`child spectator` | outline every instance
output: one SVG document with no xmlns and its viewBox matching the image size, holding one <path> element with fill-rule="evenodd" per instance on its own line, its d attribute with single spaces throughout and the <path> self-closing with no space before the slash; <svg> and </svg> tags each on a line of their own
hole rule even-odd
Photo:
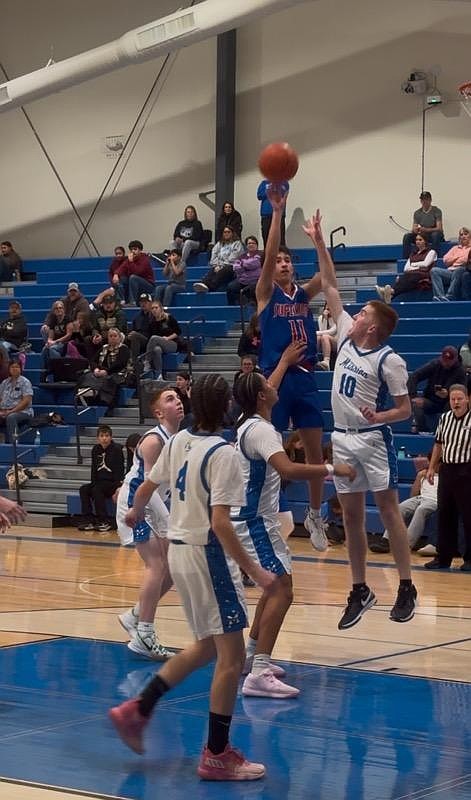
<svg viewBox="0 0 471 800">
<path fill-rule="evenodd" d="M 176 249 L 172 249 L 169 254 L 166 262 L 163 268 L 163 274 L 169 283 L 165 285 L 158 286 L 155 292 L 155 297 L 166 307 L 173 305 L 174 294 L 186 291 L 186 265 L 180 253 Z"/>
<path fill-rule="evenodd" d="M 81 510 L 84 520 L 78 527 L 79 530 L 86 531 L 96 530 L 103 533 L 112 529 L 106 510 L 106 500 L 112 497 L 124 479 L 124 463 L 122 446 L 113 441 L 111 427 L 107 425 L 99 425 L 97 431 L 97 442 L 92 449 L 91 482 L 80 487 Z"/>
</svg>

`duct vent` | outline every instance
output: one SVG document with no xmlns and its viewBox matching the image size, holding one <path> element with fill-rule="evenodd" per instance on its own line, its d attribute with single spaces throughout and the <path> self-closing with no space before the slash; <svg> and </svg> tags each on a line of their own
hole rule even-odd
<svg viewBox="0 0 471 800">
<path fill-rule="evenodd" d="M 190 12 L 158 24 L 151 25 L 137 34 L 137 49 L 140 51 L 157 46 L 165 42 L 186 34 L 196 29 L 194 12 Z"/>
<path fill-rule="evenodd" d="M 9 102 L 10 102 L 11 99 L 8 93 L 8 88 L 6 84 L 0 86 L 0 105 L 3 105 Z"/>
</svg>

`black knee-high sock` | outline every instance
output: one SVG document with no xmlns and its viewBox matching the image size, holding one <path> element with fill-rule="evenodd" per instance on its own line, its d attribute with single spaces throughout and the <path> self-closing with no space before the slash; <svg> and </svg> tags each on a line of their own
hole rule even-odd
<svg viewBox="0 0 471 800">
<path fill-rule="evenodd" d="M 209 750 L 214 754 L 219 754 L 223 752 L 228 743 L 230 726 L 232 717 L 209 712 L 209 718 L 208 745 Z"/>
<path fill-rule="evenodd" d="M 160 699 L 170 688 L 166 682 L 157 673 L 145 688 L 138 699 L 139 710 L 142 715 L 146 717 L 150 716 L 155 706 Z"/>
</svg>

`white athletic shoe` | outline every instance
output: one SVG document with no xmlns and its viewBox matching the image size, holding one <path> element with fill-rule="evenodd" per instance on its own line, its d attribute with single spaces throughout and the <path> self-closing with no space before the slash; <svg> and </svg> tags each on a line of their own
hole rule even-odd
<svg viewBox="0 0 471 800">
<path fill-rule="evenodd" d="M 438 552 L 436 547 L 432 544 L 428 544 L 423 547 L 418 550 L 417 549 L 417 554 L 424 557 L 428 557 L 430 556 L 432 557 L 437 556 Z"/>
<path fill-rule="evenodd" d="M 258 675 L 251 673 L 247 676 L 242 687 L 242 694 L 246 696 L 254 696 L 267 697 L 281 699 L 294 698 L 299 695 L 299 689 L 288 685 L 279 680 L 268 668 Z"/>
<path fill-rule="evenodd" d="M 138 623 L 139 619 L 134 612 L 134 608 L 131 608 L 119 615 L 118 616 L 118 620 L 122 627 L 131 635 L 137 630 Z"/>
<path fill-rule="evenodd" d="M 205 293 L 209 291 L 208 286 L 202 282 L 197 282 L 193 284 L 193 288 L 195 292 L 200 293 Z"/>
<path fill-rule="evenodd" d="M 380 299 L 384 300 L 384 287 L 377 285 L 375 285 L 375 289 L 377 294 L 380 298 Z"/>
<path fill-rule="evenodd" d="M 323 552 L 327 550 L 329 545 L 328 539 L 326 534 L 327 524 L 325 520 L 321 517 L 313 517 L 309 511 L 304 521 L 304 526 L 310 535 L 310 540 L 314 549 Z"/>
<path fill-rule="evenodd" d="M 270 661 L 269 670 L 278 678 L 282 678 L 286 676 L 286 672 L 282 666 Z M 245 676 L 251 673 L 253 665 L 253 657 L 249 657 L 251 658 L 246 658 L 242 672 L 242 675 Z"/>
<path fill-rule="evenodd" d="M 164 661 L 171 657 L 173 653 L 167 650 L 159 641 L 154 632 L 144 637 L 136 630 L 133 634 L 131 639 L 127 646 L 133 652 L 153 660 L 160 661 Z"/>
<path fill-rule="evenodd" d="M 324 360 L 319 361 L 317 365 L 320 369 L 328 371 L 330 370 L 330 362 L 326 359 L 322 359 Z"/>
<path fill-rule="evenodd" d="M 393 295 L 393 287 L 388 284 L 384 286 L 384 293 L 383 298 L 385 303 L 387 304 L 391 304 L 392 299 Z"/>
</svg>

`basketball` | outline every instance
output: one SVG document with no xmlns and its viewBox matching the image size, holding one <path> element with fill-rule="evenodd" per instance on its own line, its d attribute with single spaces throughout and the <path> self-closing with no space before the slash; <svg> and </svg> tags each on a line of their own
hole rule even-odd
<svg viewBox="0 0 471 800">
<path fill-rule="evenodd" d="M 286 142 L 278 142 L 267 145 L 260 154 L 258 164 L 260 171 L 265 178 L 273 182 L 280 182 L 289 180 L 294 177 L 298 170 L 299 162 L 297 154 L 293 148 Z"/>
</svg>

